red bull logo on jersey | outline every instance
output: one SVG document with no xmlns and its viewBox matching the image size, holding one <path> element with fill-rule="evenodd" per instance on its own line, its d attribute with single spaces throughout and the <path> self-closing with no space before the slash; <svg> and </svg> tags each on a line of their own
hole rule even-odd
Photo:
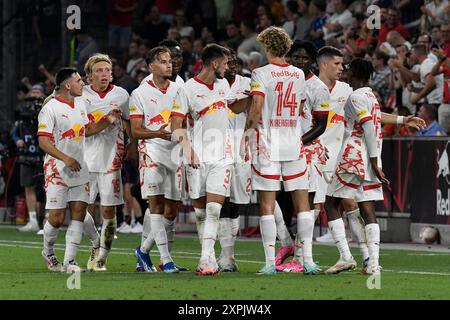
<svg viewBox="0 0 450 320">
<path fill-rule="evenodd" d="M 76 141 L 78 141 L 82 140 L 85 135 L 85 127 L 82 125 L 78 123 L 72 126 L 72 128 L 62 133 L 61 136 L 60 140 L 69 139 Z"/>
<path fill-rule="evenodd" d="M 199 113 L 200 116 L 209 115 L 211 115 L 215 113 L 219 110 L 228 106 L 222 101 L 218 101 L 213 103 L 212 103 L 201 111 Z"/>
<path fill-rule="evenodd" d="M 105 115 L 103 112 L 99 111 L 94 111 L 88 115 L 88 120 L 89 118 L 90 122 L 98 123 Z"/>
<path fill-rule="evenodd" d="M 292 72 L 287 70 L 283 70 L 285 71 L 272 71 L 271 74 L 272 78 L 283 77 L 290 78 L 294 78 L 299 79 L 300 77 L 300 76 L 299 72 L 295 71 Z"/>
<path fill-rule="evenodd" d="M 332 111 L 330 111 L 329 114 L 328 118 L 328 122 L 327 127 L 331 127 L 340 122 L 343 122 L 345 120 L 344 116 L 339 115 Z"/>
<path fill-rule="evenodd" d="M 162 111 L 157 115 L 151 118 L 149 117 L 147 124 L 148 126 L 153 125 L 159 125 L 159 126 L 169 123 L 171 112 L 170 110 L 166 109 Z"/>
</svg>

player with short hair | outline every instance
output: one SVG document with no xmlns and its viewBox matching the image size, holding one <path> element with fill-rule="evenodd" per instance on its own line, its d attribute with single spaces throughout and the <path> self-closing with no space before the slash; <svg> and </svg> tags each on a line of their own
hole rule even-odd
<svg viewBox="0 0 450 320">
<path fill-rule="evenodd" d="M 138 261 L 137 271 L 142 268 L 147 272 L 157 272 L 148 253 L 156 242 L 162 263 L 161 269 L 168 273 L 175 273 L 180 271 L 173 261 L 170 253 L 172 242 L 168 242 L 167 230 L 172 226 L 177 214 L 180 201 L 181 182 L 180 149 L 176 143 L 171 141 L 171 132 L 166 129 L 170 124 L 170 118 L 172 106 L 179 87 L 176 83 L 169 80 L 172 74 L 172 63 L 170 50 L 166 47 L 159 46 L 151 49 L 146 58 L 146 62 L 153 75 L 152 80 L 148 80 L 132 92 L 130 104 L 131 132 L 134 138 L 139 139 L 139 153 L 140 159 L 139 164 L 142 198 L 148 199 L 150 224 L 144 223 L 149 232 L 146 238 L 142 238 L 141 245 L 134 250 Z"/>
<path fill-rule="evenodd" d="M 345 132 L 343 145 L 337 160 L 337 166 L 330 185 L 327 191 L 326 209 L 334 215 L 338 215 L 338 206 L 342 199 L 347 198 L 353 199 L 357 202 L 365 224 L 365 231 L 370 258 L 367 266 L 362 271 L 368 274 L 379 274 L 381 270 L 379 263 L 379 252 L 380 232 L 375 213 L 375 201 L 383 200 L 382 183 L 389 184 L 381 168 L 382 133 L 381 128 L 381 123 L 404 123 L 417 129 L 424 126 L 423 120 L 415 117 L 399 118 L 394 115 L 382 114 L 377 100 L 368 84 L 370 78 L 374 70 L 371 62 L 357 57 L 350 64 L 348 74 L 350 83 L 354 90 L 350 95 L 345 105 Z M 345 248 L 340 247 L 341 258 L 345 259 L 350 255 L 344 232 Z"/>
<path fill-rule="evenodd" d="M 125 153 L 124 138 L 124 130 L 126 129 L 129 136 L 129 129 L 128 104 L 129 96 L 126 90 L 118 86 L 111 84 L 112 78 L 112 63 L 108 55 L 97 53 L 89 58 L 84 67 L 89 85 L 84 86 L 82 98 L 85 104 L 91 122 L 98 123 L 112 110 L 119 109 L 123 117 L 99 134 L 85 139 L 85 157 L 89 172 L 90 182 L 90 196 L 88 210 L 90 214 L 85 216 L 85 230 L 92 243 L 92 249 L 87 265 L 88 270 L 101 271 L 107 271 L 106 265 L 107 257 L 111 247 L 117 227 L 115 206 L 123 204 L 123 188 L 121 176 L 122 161 Z M 98 194 L 100 198 L 100 210 L 103 220 L 101 232 L 99 237 L 92 217 L 96 209 L 95 203 Z"/>
<path fill-rule="evenodd" d="M 300 68 L 306 76 L 306 99 L 302 114 L 302 124 L 303 132 L 308 132 L 308 134 L 316 134 L 320 135 L 324 133 L 326 128 L 330 106 L 330 94 L 328 89 L 324 83 L 314 74 L 312 68 L 316 62 L 317 50 L 313 43 L 308 41 L 295 41 L 289 53 L 293 66 Z M 314 196 L 318 187 L 317 182 L 321 175 L 320 165 L 326 163 L 326 151 L 320 137 L 314 140 L 310 143 L 304 145 L 304 149 L 308 166 L 309 182 L 309 200 L 311 209 L 315 220 L 320 212 L 320 208 L 314 208 Z M 303 271 L 303 266 L 301 249 L 301 245 L 297 237 L 295 245 L 295 255 L 293 259 L 285 264 L 280 265 L 283 260 L 293 253 L 292 247 L 281 247 L 276 257 L 277 267 L 277 271 L 281 271 L 298 273 Z M 275 215 L 279 215 L 278 220 L 283 218 L 279 212 L 275 211 Z"/>
<path fill-rule="evenodd" d="M 292 45 L 292 41 L 283 29 L 275 27 L 268 27 L 257 36 L 257 40 L 263 45 L 269 64 L 253 71 L 251 87 L 252 103 L 246 126 L 246 133 L 243 143 L 243 149 L 252 134 L 255 138 L 255 149 L 252 148 L 252 188 L 258 191 L 261 217 L 260 222 L 261 233 L 266 260 L 265 266 L 257 273 L 268 275 L 276 273 L 275 260 L 276 223 L 273 215 L 274 211 L 276 191 L 280 191 L 280 180 L 283 180 L 284 190 L 292 193 L 293 204 L 298 216 L 298 234 L 303 247 L 304 269 L 304 274 L 316 274 L 321 271 L 319 266 L 313 262 L 312 251 L 312 240 L 314 221 L 308 201 L 308 170 L 303 146 L 318 137 L 318 132 L 305 136 L 301 124 L 301 114 L 306 96 L 305 91 L 306 87 L 305 78 L 303 71 L 286 63 L 285 57 Z"/>
<path fill-rule="evenodd" d="M 189 192 L 198 222 L 197 227 L 202 247 L 200 261 L 197 270 L 197 275 L 206 276 L 218 273 L 218 266 L 215 258 L 214 247 L 219 225 L 220 212 L 229 189 L 232 171 L 231 146 L 227 135 L 228 121 L 223 121 L 228 118 L 227 95 L 231 89 L 224 76 L 227 66 L 229 53 L 227 49 L 216 44 L 209 44 L 203 49 L 201 56 L 204 66 L 201 72 L 195 77 L 187 81 L 179 90 L 172 109 L 172 125 L 173 139 L 181 143 L 183 147 L 183 155 L 187 164 L 187 176 Z M 183 122 L 189 113 L 193 120 L 193 127 L 191 131 L 191 140 L 188 140 L 187 134 L 182 128 Z"/>
<path fill-rule="evenodd" d="M 75 69 L 71 68 L 61 68 L 56 75 L 57 96 L 46 104 L 41 110 L 38 117 L 38 135 L 40 148 L 47 153 L 44 163 L 45 186 L 47 198 L 46 208 L 49 212 L 49 218 L 44 227 L 44 248 L 42 255 L 49 270 L 54 271 L 76 272 L 82 271 L 75 261 L 76 254 L 81 241 L 83 230 L 83 223 L 86 213 L 87 204 L 89 200 L 89 174 L 87 165 L 85 161 L 85 136 L 90 136 L 98 133 L 107 128 L 120 117 L 120 111 L 115 109 L 106 114 L 99 122 L 90 122 L 83 100 L 79 98 L 82 94 L 84 83 Z M 72 221 L 66 233 L 66 249 L 62 268 L 54 252 L 54 247 L 60 227 L 63 223 L 67 206 L 68 204 L 72 215 Z"/>
</svg>

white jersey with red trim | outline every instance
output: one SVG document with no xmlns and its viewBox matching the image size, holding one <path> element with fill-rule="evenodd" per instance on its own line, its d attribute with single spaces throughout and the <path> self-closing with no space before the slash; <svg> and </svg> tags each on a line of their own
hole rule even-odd
<svg viewBox="0 0 450 320">
<path fill-rule="evenodd" d="M 228 138 L 227 130 L 229 125 L 227 120 L 228 116 L 227 95 L 230 91 L 230 87 L 227 80 L 223 79 L 216 79 L 214 83 L 210 85 L 203 82 L 198 77 L 194 77 L 186 82 L 179 90 L 172 108 L 172 116 L 185 117 L 190 114 L 193 120 L 193 127 L 191 130 L 191 137 L 194 150 L 199 158 L 200 162 L 211 162 L 223 160 L 231 153 L 231 145 Z"/>
<path fill-rule="evenodd" d="M 255 69 L 252 74 L 251 87 L 251 94 L 264 96 L 264 101 L 261 122 L 258 124 L 256 134 L 256 154 L 265 153 L 271 161 L 290 161 L 300 159 L 303 155 L 301 138 L 303 133 L 301 123 L 302 104 L 306 98 L 305 91 L 306 87 L 304 74 L 302 70 L 291 65 L 286 64 L 282 65 L 273 64 L 269 64 L 265 66 Z"/>
<path fill-rule="evenodd" d="M 89 181 L 89 174 L 87 165 L 84 158 L 85 152 L 85 128 L 89 122 L 85 105 L 82 99 L 76 98 L 72 104 L 66 102 L 59 98 L 54 98 L 47 103 L 41 110 L 38 116 L 38 136 L 47 136 L 51 137 L 55 147 L 62 152 L 78 161 L 81 166 L 81 170 L 77 172 L 72 171 L 64 162 L 55 158 L 48 154 L 45 156 L 44 165 L 45 185 L 53 184 L 57 185 L 70 187 L 82 185 Z"/>
<path fill-rule="evenodd" d="M 170 132 L 170 116 L 175 97 L 180 87 L 175 82 L 169 81 L 168 87 L 163 89 L 157 88 L 153 81 L 147 81 L 145 84 L 140 86 L 132 92 L 129 110 L 131 119 L 135 118 L 142 119 L 144 128 L 153 131 L 159 130 L 161 126 L 168 124 L 165 130 Z M 168 159 L 167 154 L 170 154 L 177 143 L 158 138 L 144 139 L 139 140 L 139 156 L 140 154 L 139 168 L 150 166 L 152 162 L 160 162 L 164 159 Z M 173 161 L 178 161 L 178 155 L 173 154 Z"/>
<path fill-rule="evenodd" d="M 362 125 L 365 121 L 374 121 L 376 136 L 372 138 L 377 140 L 378 160 L 378 164 L 381 168 L 382 131 L 381 130 L 381 113 L 379 104 L 370 87 L 364 87 L 356 90 L 350 95 L 345 106 L 345 119 L 346 123 L 343 146 L 337 163 L 336 174 L 349 173 L 356 174 L 366 181 L 379 182 L 371 167 Z"/>
<path fill-rule="evenodd" d="M 330 92 L 326 85 L 315 75 L 311 72 L 306 78 L 306 100 L 303 108 L 302 117 L 302 127 L 304 134 L 313 128 L 313 114 L 329 113 L 330 107 Z M 315 162 L 325 166 L 327 160 L 325 153 L 325 149 L 321 141 L 321 136 L 304 147 L 307 160 L 307 163 Z"/>
<path fill-rule="evenodd" d="M 238 114 L 233 113 L 229 108 L 229 124 L 230 132 L 233 136 L 232 143 L 232 153 L 234 160 L 240 162 L 244 162 L 240 156 L 240 146 L 243 135 L 245 128 L 247 117 L 247 113 L 243 112 Z M 231 86 L 230 90 L 232 95 L 237 97 L 243 94 L 250 91 L 250 85 L 251 79 L 247 77 L 236 75 L 235 79 Z"/>
<path fill-rule="evenodd" d="M 86 138 L 85 142 L 86 146 L 85 158 L 90 172 L 98 172 L 105 173 L 117 171 L 121 169 L 124 152 L 124 129 L 122 121 L 118 121 L 114 124 L 109 126 L 99 133 Z M 84 102 L 88 113 L 88 117 L 91 122 L 97 123 L 109 113 L 114 108 L 120 108 L 122 111 L 122 117 L 125 121 L 129 119 L 128 105 L 129 95 L 126 90 L 118 86 L 110 85 L 107 91 L 103 92 L 97 92 L 89 84 L 83 87 L 83 93 L 81 98 Z"/>
<path fill-rule="evenodd" d="M 353 90 L 347 83 L 339 81 L 335 81 L 334 85 L 329 89 L 330 93 L 330 104 L 327 128 L 325 132 L 320 137 L 322 144 L 328 149 L 328 159 L 325 166 L 321 170 L 329 172 L 335 172 L 337 158 L 341 150 L 344 136 L 345 125 L 344 124 L 345 115 L 344 108 L 346 101 Z"/>
<path fill-rule="evenodd" d="M 149 81 L 153 81 L 153 73 L 152 73 L 146 77 L 142 80 L 140 85 L 144 85 Z M 175 80 L 175 82 L 180 88 L 185 82 L 178 74 L 177 76 Z"/>
</svg>

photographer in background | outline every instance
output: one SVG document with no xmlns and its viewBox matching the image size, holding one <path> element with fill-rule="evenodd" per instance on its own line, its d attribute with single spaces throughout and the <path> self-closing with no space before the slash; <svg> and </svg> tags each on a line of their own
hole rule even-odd
<svg viewBox="0 0 450 320">
<path fill-rule="evenodd" d="M 43 187 L 44 184 L 42 171 L 43 153 L 39 150 L 37 135 L 38 125 L 37 118 L 45 97 L 44 92 L 44 86 L 37 84 L 32 87 L 30 97 L 26 98 L 18 107 L 16 111 L 16 120 L 12 134 L 12 137 L 18 149 L 19 156 L 17 162 L 20 166 L 20 184 L 25 190 L 25 194 L 26 202 L 29 214 L 29 222 L 18 230 L 24 232 L 35 232 L 42 229 L 42 225 L 45 214 L 44 212 L 45 194 Z"/>
</svg>

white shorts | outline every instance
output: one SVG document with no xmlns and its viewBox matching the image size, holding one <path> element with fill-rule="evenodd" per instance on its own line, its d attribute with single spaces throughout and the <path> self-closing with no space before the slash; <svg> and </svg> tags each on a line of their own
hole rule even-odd
<svg viewBox="0 0 450 320">
<path fill-rule="evenodd" d="M 319 182 L 318 180 L 320 179 L 322 174 L 320 170 L 318 168 L 315 163 L 311 162 L 308 166 L 308 172 L 309 186 L 308 190 L 310 193 L 315 192 L 317 191 Z"/>
<path fill-rule="evenodd" d="M 359 176 L 355 174 L 349 173 L 342 173 L 340 174 L 335 174 L 329 186 L 327 191 L 327 195 L 339 198 L 346 198 L 353 199 L 357 202 L 372 201 L 378 201 L 384 199 L 383 194 L 382 184 L 371 181 L 365 181 Z"/>
<path fill-rule="evenodd" d="M 188 187 L 187 178 L 187 171 L 186 171 L 188 166 L 183 163 L 181 166 L 181 188 L 180 192 L 181 200 L 183 205 L 190 205 L 190 200 Z"/>
<path fill-rule="evenodd" d="M 177 201 L 181 201 L 182 175 L 182 166 L 171 161 L 165 163 L 159 162 L 154 162 L 148 167 L 140 168 L 140 178 L 142 199 L 146 199 L 150 196 L 164 195 L 166 199 Z"/>
<path fill-rule="evenodd" d="M 263 155 L 258 157 L 252 167 L 252 186 L 253 190 L 266 191 L 277 191 L 281 190 L 281 181 L 283 182 L 284 190 L 288 192 L 296 190 L 308 190 L 309 184 L 308 173 L 308 169 L 305 157 L 292 161 L 272 161 L 268 159 Z"/>
<path fill-rule="evenodd" d="M 65 209 L 70 201 L 71 202 L 78 201 L 88 203 L 89 199 L 89 183 L 81 185 L 72 187 L 63 186 L 54 184 L 48 184 L 46 188 L 46 209 Z"/>
<path fill-rule="evenodd" d="M 224 161 L 209 163 L 201 163 L 199 168 L 195 169 L 190 166 L 186 168 L 189 193 L 191 199 L 198 199 L 205 196 L 208 193 L 219 195 L 226 197 L 229 193 L 232 171 L 232 162 L 225 160 Z"/>
<path fill-rule="evenodd" d="M 251 166 L 250 161 L 246 163 L 234 163 L 232 166 L 232 176 L 230 190 L 229 194 L 230 198 L 230 203 L 241 204 L 246 204 L 250 203 L 251 187 Z"/>
<path fill-rule="evenodd" d="M 330 183 L 332 179 L 333 173 L 328 171 L 323 171 L 322 174 L 318 176 L 316 182 L 317 186 L 315 194 L 313 204 L 318 204 L 325 203 L 326 196 L 329 184 Z"/>
<path fill-rule="evenodd" d="M 89 175 L 90 182 L 90 187 L 89 204 L 94 204 L 96 200 L 98 193 L 100 196 L 100 206 L 115 206 L 120 205 L 124 203 L 123 198 L 123 189 L 121 176 L 121 172 L 122 171 L 118 170 L 113 172 L 108 173 L 104 173 L 90 172 Z"/>
</svg>

